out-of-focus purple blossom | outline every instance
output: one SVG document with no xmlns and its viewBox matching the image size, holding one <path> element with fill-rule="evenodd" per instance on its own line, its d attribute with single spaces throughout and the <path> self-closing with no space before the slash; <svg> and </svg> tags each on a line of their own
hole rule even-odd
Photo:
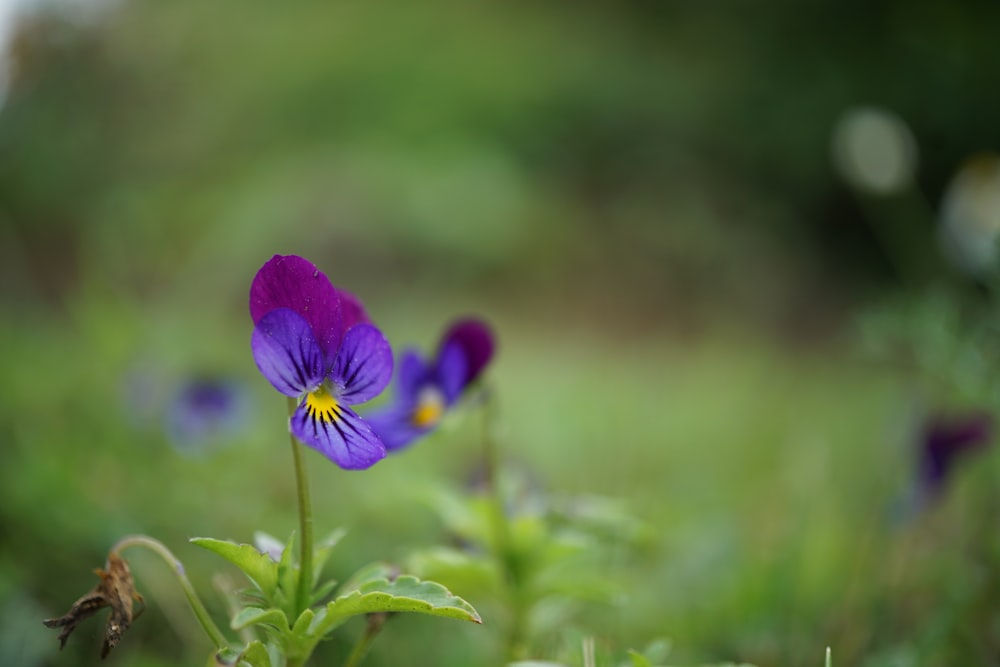
<svg viewBox="0 0 1000 667">
<path fill-rule="evenodd" d="M 916 470 L 908 497 L 894 509 L 898 519 L 912 518 L 927 509 L 942 496 L 957 465 L 969 456 L 990 446 L 994 428 L 992 415 L 982 412 L 959 415 L 934 415 L 925 420 L 922 427 L 915 437 L 914 450 L 916 457 Z"/>
<path fill-rule="evenodd" d="M 178 450 L 188 452 L 203 450 L 212 443 L 236 434 L 247 426 L 251 411 L 249 394 L 241 384 L 234 380 L 222 378 L 200 378 L 189 380 L 181 385 L 167 407 L 166 418 L 166 430 L 169 439 Z"/>
<path fill-rule="evenodd" d="M 386 448 L 368 423 L 349 407 L 375 398 L 390 382 L 393 366 L 392 351 L 384 336 L 370 321 L 360 301 L 352 295 L 336 288 L 313 264 L 299 256 L 275 256 L 258 271 L 251 286 L 249 305 L 254 327 L 251 343 L 254 359 L 261 373 L 281 394 L 298 399 L 298 406 L 290 418 L 290 430 L 297 439 L 320 452 L 344 469 L 361 469 L 369 467 L 386 455 Z"/>
<path fill-rule="evenodd" d="M 402 448 L 434 429 L 449 408 L 455 405 L 469 386 L 479 377 L 493 356 L 495 348 L 495 340 L 491 330 L 485 322 L 477 319 L 464 319 L 454 323 L 443 335 L 434 360 L 427 361 L 414 350 L 405 350 L 400 361 L 393 403 L 388 406 L 368 414 L 367 418 L 390 451 Z"/>
<path fill-rule="evenodd" d="M 279 539 L 267 533 L 260 531 L 255 531 L 253 540 L 254 545 L 260 553 L 267 555 L 272 560 L 276 562 L 280 562 L 285 546 Z"/>
<path fill-rule="evenodd" d="M 938 496 L 943 490 L 952 471 L 959 461 L 966 458 L 971 454 L 986 448 L 991 442 L 995 422 L 989 413 L 980 412 L 958 416 L 950 416 L 938 415 L 931 418 L 924 424 L 920 441 L 918 479 L 918 502 L 925 503 Z"/>
</svg>

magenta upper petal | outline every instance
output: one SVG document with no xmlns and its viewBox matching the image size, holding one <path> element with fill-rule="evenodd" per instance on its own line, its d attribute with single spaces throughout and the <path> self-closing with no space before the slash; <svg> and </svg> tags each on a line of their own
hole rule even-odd
<svg viewBox="0 0 1000 667">
<path fill-rule="evenodd" d="M 366 402 L 381 393 L 391 380 L 393 365 L 393 357 L 391 347 L 380 330 L 369 324 L 357 324 L 346 333 L 329 376 L 330 380 L 337 388 L 337 398 L 347 405 L 351 405 Z"/>
<path fill-rule="evenodd" d="M 308 322 L 296 312 L 286 308 L 279 308 L 268 313 L 259 320 L 252 334 L 251 345 L 254 358 L 259 370 L 278 391 L 287 396 L 296 396 L 319 385 L 325 374 L 323 355 L 314 337 Z"/>
<path fill-rule="evenodd" d="M 299 314 L 309 323 L 316 340 L 326 359 L 332 361 L 343 335 L 345 328 L 340 293 L 333 286 L 325 274 L 320 271 L 310 262 L 301 257 L 293 255 L 284 256 L 276 255 L 263 265 L 254 278 L 251 286 L 249 303 L 251 316 L 256 325 L 267 313 L 279 308 L 287 308 Z"/>
<path fill-rule="evenodd" d="M 343 320 L 343 326 L 345 331 L 358 324 L 364 323 L 368 324 L 372 323 L 362 303 L 356 296 L 349 292 L 339 288 L 335 288 L 340 298 L 342 308 Z"/>
<path fill-rule="evenodd" d="M 367 422 L 345 406 L 339 406 L 336 418 L 328 421 L 320 417 L 311 416 L 303 403 L 297 409 L 290 419 L 290 427 L 293 435 L 306 445 L 318 451 L 342 468 L 351 470 L 368 468 L 386 456 L 386 448 Z"/>
<path fill-rule="evenodd" d="M 444 353 L 450 345 L 458 345 L 462 350 L 466 360 L 465 376 L 461 386 L 468 385 L 476 379 L 491 359 L 495 350 L 495 341 L 492 331 L 486 323 L 480 320 L 471 318 L 455 322 L 444 335 L 439 350 L 439 364 Z"/>
</svg>

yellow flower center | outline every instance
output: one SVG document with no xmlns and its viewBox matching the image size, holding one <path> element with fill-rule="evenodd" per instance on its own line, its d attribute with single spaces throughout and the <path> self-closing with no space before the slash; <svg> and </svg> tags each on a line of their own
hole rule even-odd
<svg viewBox="0 0 1000 667">
<path fill-rule="evenodd" d="M 306 395 L 305 400 L 305 406 L 308 414 L 311 418 L 321 420 L 326 423 L 331 423 L 337 421 L 340 417 L 339 405 L 334 397 L 323 385 Z"/>
<path fill-rule="evenodd" d="M 418 396 L 417 405 L 411 415 L 411 420 L 413 424 L 419 428 L 428 428 L 434 426 L 441 418 L 444 412 L 445 406 L 445 402 L 443 394 L 434 387 L 424 387 Z"/>
</svg>

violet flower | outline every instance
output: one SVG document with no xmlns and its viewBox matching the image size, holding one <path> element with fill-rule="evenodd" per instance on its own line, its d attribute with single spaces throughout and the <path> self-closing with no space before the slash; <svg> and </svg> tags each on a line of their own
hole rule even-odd
<svg viewBox="0 0 1000 667">
<path fill-rule="evenodd" d="M 250 310 L 255 326 L 251 342 L 255 362 L 266 379 L 282 394 L 300 400 L 290 419 L 290 430 L 295 437 L 345 469 L 366 469 L 386 455 L 386 448 L 371 426 L 348 406 L 363 403 L 375 397 L 390 383 L 393 367 L 392 351 L 382 332 L 370 323 L 362 305 L 354 296 L 338 289 L 311 263 L 299 256 L 274 256 L 256 274 L 250 290 Z"/>
<path fill-rule="evenodd" d="M 166 428 L 169 439 L 180 451 L 197 451 L 224 435 L 237 432 L 247 424 L 247 417 L 251 410 L 249 397 L 243 386 L 234 380 L 212 377 L 188 379 L 178 390 L 167 409 Z"/>
<path fill-rule="evenodd" d="M 942 491 L 949 475 L 958 461 L 975 451 L 985 448 L 992 438 L 993 420 L 988 413 L 975 413 L 958 417 L 950 417 L 938 416 L 928 420 L 923 429 L 919 454 L 919 478 L 920 494 L 925 501 L 937 496 Z"/>
<path fill-rule="evenodd" d="M 435 358 L 428 363 L 415 350 L 408 350 L 403 353 L 396 382 L 394 401 L 388 406 L 368 414 L 367 418 L 390 451 L 402 448 L 435 428 L 447 410 L 459 400 L 466 388 L 476 380 L 492 357 L 494 350 L 494 340 L 491 330 L 484 322 L 474 319 L 466 319 L 454 323 L 443 336 Z"/>
</svg>

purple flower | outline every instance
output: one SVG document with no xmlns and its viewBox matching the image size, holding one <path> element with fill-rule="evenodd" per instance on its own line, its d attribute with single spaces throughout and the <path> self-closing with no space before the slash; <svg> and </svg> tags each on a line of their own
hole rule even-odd
<svg viewBox="0 0 1000 667">
<path fill-rule="evenodd" d="M 992 417 L 986 413 L 975 413 L 958 417 L 935 416 L 925 423 L 921 439 L 919 457 L 919 483 L 923 499 L 928 500 L 941 492 L 952 469 L 958 461 L 973 452 L 985 448 L 992 438 L 993 422 Z"/>
<path fill-rule="evenodd" d="M 454 323 L 443 336 L 434 360 L 428 363 L 416 351 L 408 350 L 403 354 L 396 383 L 395 398 L 391 405 L 366 416 L 389 450 L 399 449 L 434 429 L 446 411 L 458 401 L 465 389 L 477 379 L 494 354 L 494 340 L 491 330 L 484 322 L 474 319 L 466 319 Z"/>
<path fill-rule="evenodd" d="M 385 456 L 387 449 L 368 423 L 348 407 L 368 401 L 378 395 L 390 383 L 393 367 L 392 351 L 383 334 L 371 324 L 361 304 L 353 295 L 337 289 L 313 264 L 300 257 L 275 255 L 256 274 L 250 290 L 250 310 L 255 326 L 251 342 L 255 362 L 266 379 L 282 394 L 300 399 L 290 421 L 291 433 L 303 443 L 315 449 L 344 469 L 365 469 Z"/>
<path fill-rule="evenodd" d="M 249 398 L 242 385 L 235 381 L 222 378 L 196 378 L 185 382 L 178 390 L 167 410 L 166 427 L 169 440 L 181 451 L 196 451 L 227 433 L 234 433 L 247 424 L 247 416 L 250 411 Z"/>
</svg>

